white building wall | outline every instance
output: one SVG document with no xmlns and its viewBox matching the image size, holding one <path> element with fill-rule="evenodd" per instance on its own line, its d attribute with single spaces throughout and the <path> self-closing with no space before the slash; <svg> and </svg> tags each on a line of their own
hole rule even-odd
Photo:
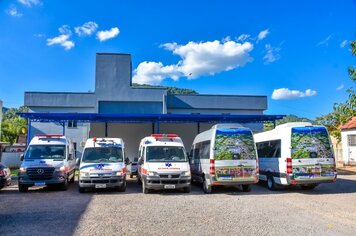
<svg viewBox="0 0 356 236">
<path fill-rule="evenodd" d="M 350 149 L 348 145 L 348 135 L 356 135 L 356 129 L 352 129 L 348 130 L 345 130 L 341 131 L 342 148 L 343 160 L 344 164 L 347 165 L 354 165 L 356 164 L 356 160 L 350 160 L 350 155 L 349 153 Z"/>
</svg>

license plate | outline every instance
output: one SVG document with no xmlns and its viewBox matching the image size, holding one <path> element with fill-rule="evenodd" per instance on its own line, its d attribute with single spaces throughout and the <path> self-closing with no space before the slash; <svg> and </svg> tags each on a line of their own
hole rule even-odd
<svg viewBox="0 0 356 236">
<path fill-rule="evenodd" d="M 46 185 L 45 182 L 35 182 L 35 186 L 45 186 Z"/>
<path fill-rule="evenodd" d="M 96 183 L 95 188 L 106 188 L 106 184 L 97 184 Z"/>
<path fill-rule="evenodd" d="M 167 189 L 175 189 L 175 185 L 164 185 L 164 188 Z"/>
</svg>

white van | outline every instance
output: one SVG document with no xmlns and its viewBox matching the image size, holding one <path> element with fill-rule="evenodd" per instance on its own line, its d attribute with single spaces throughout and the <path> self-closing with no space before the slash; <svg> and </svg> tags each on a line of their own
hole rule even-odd
<svg viewBox="0 0 356 236">
<path fill-rule="evenodd" d="M 139 149 L 138 172 L 138 181 L 140 185 L 142 182 L 142 192 L 147 194 L 150 189 L 156 190 L 163 189 L 174 189 L 183 188 L 184 192 L 189 193 L 191 189 L 191 174 L 188 160 L 182 140 L 175 134 L 152 134 L 151 136 L 143 138 L 140 143 Z"/>
<path fill-rule="evenodd" d="M 25 154 L 21 156 L 22 161 L 23 161 L 19 169 L 18 178 L 18 185 L 20 193 L 28 191 L 28 188 L 33 186 L 58 185 L 63 190 L 67 190 L 69 182 L 74 182 L 75 170 L 75 152 L 73 142 L 68 138 L 62 135 L 38 135 L 33 137 L 29 145 L 26 150 Z"/>
<path fill-rule="evenodd" d="M 126 189 L 126 169 L 124 143 L 121 138 L 89 138 L 86 142 L 80 162 L 79 171 L 80 169 L 79 178 L 79 192 L 82 193 L 89 189 L 100 189 L 113 188 L 123 193 Z"/>
<path fill-rule="evenodd" d="M 252 133 L 250 129 L 237 124 L 216 124 L 211 129 L 201 133 L 196 136 L 192 145 L 190 156 L 190 161 L 192 173 L 192 180 L 203 183 L 203 188 L 205 193 L 211 193 L 214 186 L 219 185 L 242 186 L 242 190 L 246 192 L 251 190 L 251 184 L 258 183 L 258 174 L 257 155 Z"/>
<path fill-rule="evenodd" d="M 334 156 L 328 133 L 326 128 L 322 126 L 316 126 L 306 122 L 293 122 L 276 126 L 273 130 L 260 133 L 254 135 L 259 157 L 260 179 L 268 182 L 267 186 L 270 190 L 274 190 L 280 185 L 299 185 L 304 189 L 313 189 L 320 183 L 331 182 L 335 182 L 337 176 Z"/>
</svg>

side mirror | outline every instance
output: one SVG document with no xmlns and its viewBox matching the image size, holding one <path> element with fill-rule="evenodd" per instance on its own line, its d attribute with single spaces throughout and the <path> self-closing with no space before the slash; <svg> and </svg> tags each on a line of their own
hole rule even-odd
<svg viewBox="0 0 356 236">
<path fill-rule="evenodd" d="M 128 165 L 131 163 L 129 158 L 127 156 L 125 159 L 125 164 Z"/>
<path fill-rule="evenodd" d="M 21 154 L 20 157 L 20 161 L 23 161 L 24 159 L 24 154 Z"/>
<path fill-rule="evenodd" d="M 76 159 L 76 165 L 79 166 L 81 161 L 79 157 Z"/>
<path fill-rule="evenodd" d="M 141 165 L 143 164 L 143 158 L 140 157 L 138 160 L 138 164 Z"/>
</svg>

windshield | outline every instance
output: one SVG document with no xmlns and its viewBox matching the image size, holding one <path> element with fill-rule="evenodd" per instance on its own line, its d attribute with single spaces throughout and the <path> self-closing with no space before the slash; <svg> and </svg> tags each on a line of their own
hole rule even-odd
<svg viewBox="0 0 356 236">
<path fill-rule="evenodd" d="M 82 162 L 98 163 L 101 162 L 110 162 L 115 163 L 124 161 L 123 160 L 122 149 L 117 147 L 95 147 L 91 148 L 86 148 L 83 155 Z"/>
<path fill-rule="evenodd" d="M 30 145 L 26 153 L 25 158 L 26 160 L 41 159 L 56 159 L 63 160 L 65 157 L 65 145 Z"/>
<path fill-rule="evenodd" d="M 148 146 L 146 150 L 146 161 L 149 162 L 183 162 L 187 161 L 184 149 L 183 147 L 173 146 Z"/>
<path fill-rule="evenodd" d="M 292 150 L 291 151 L 291 155 L 292 159 L 315 158 L 332 158 L 333 156 L 328 134 L 324 127 L 296 127 L 292 128 L 291 141 Z"/>
<path fill-rule="evenodd" d="M 223 128 L 216 130 L 215 145 L 214 152 L 215 160 L 252 160 L 256 159 L 256 154 L 255 145 L 251 131 L 249 129 L 243 128 L 234 129 L 228 128 Z"/>
</svg>

